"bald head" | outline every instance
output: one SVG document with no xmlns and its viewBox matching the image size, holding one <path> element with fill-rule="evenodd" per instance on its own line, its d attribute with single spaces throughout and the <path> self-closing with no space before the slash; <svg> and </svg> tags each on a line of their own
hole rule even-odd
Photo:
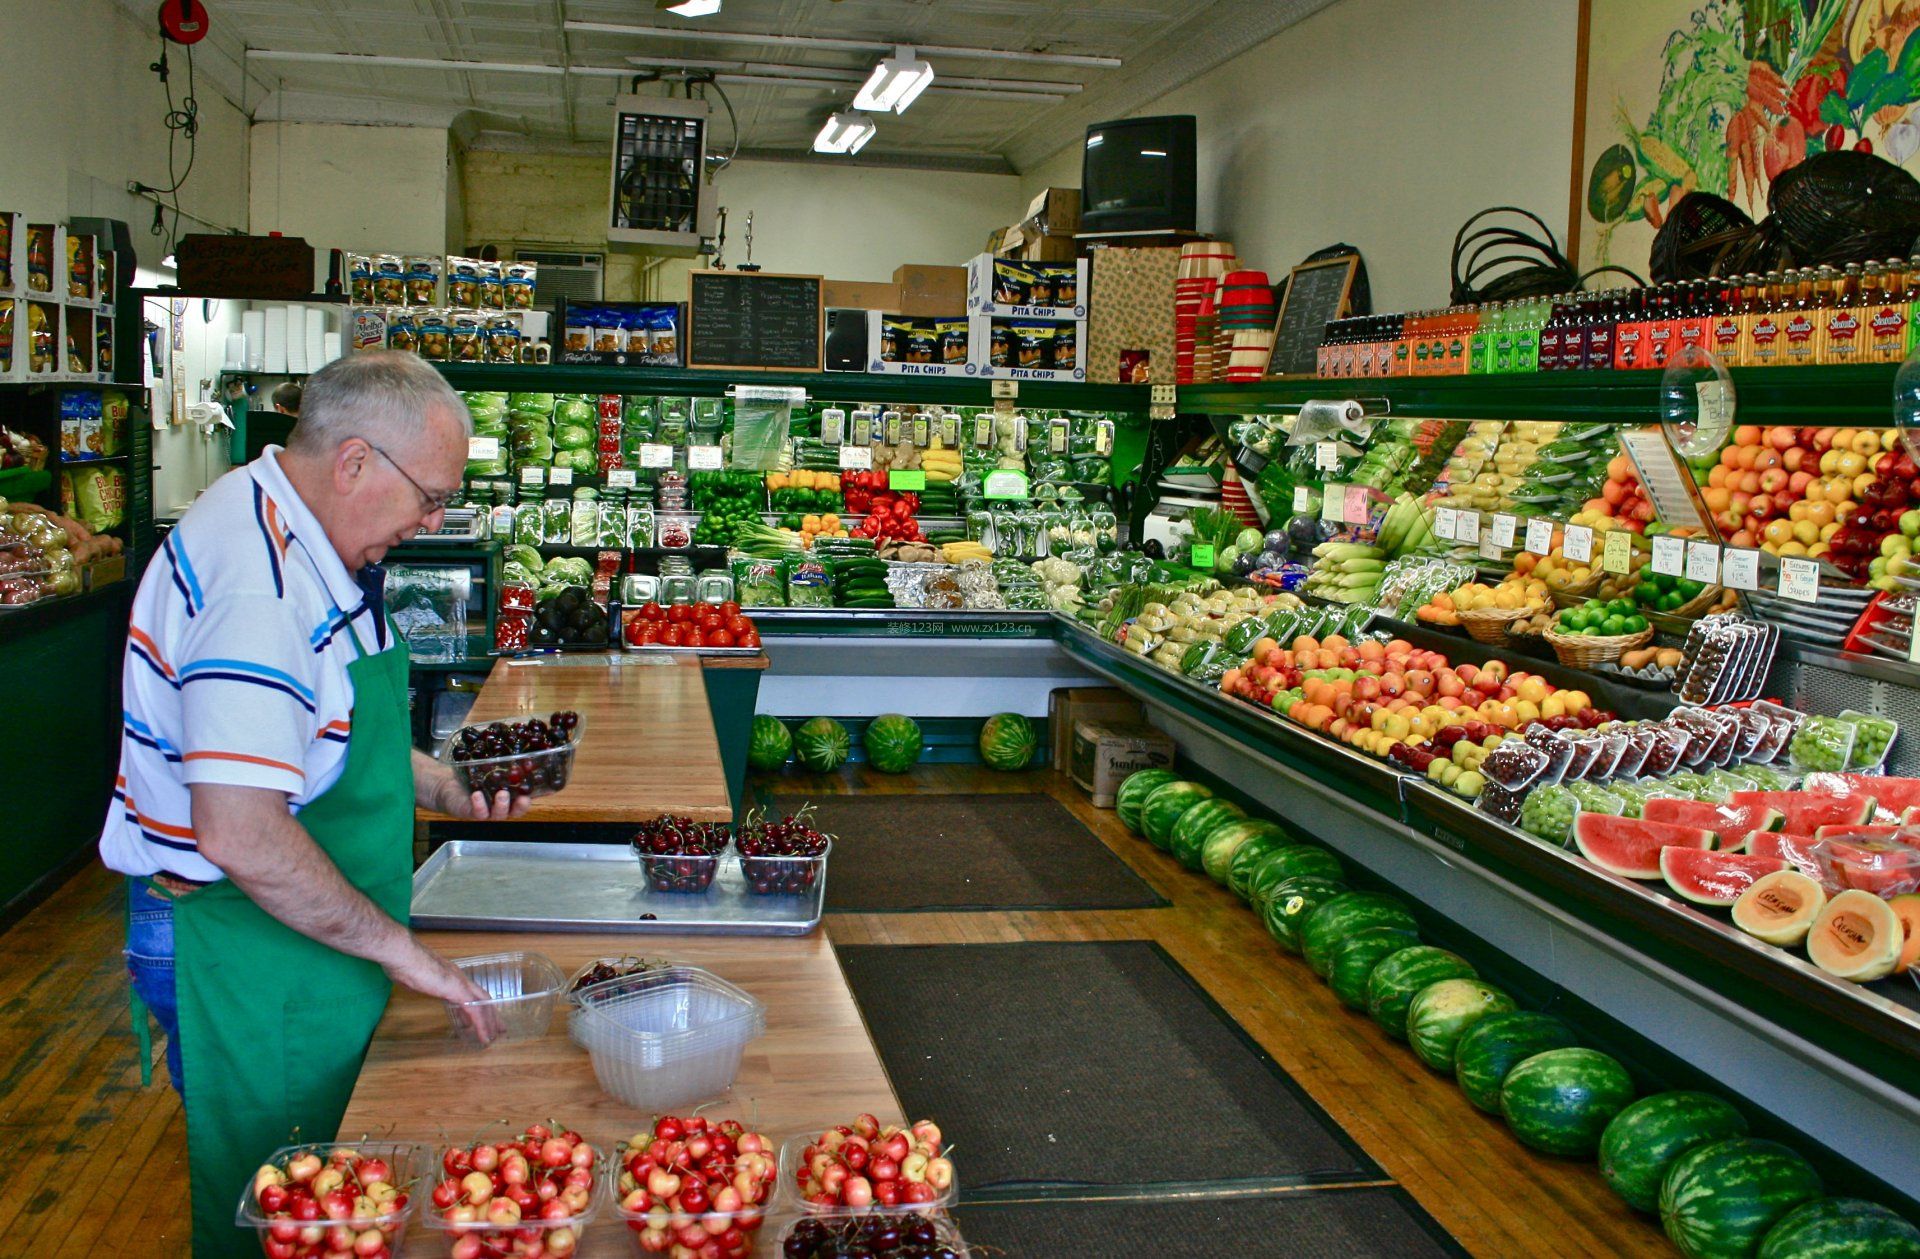
<svg viewBox="0 0 1920 1259">
<path fill-rule="evenodd" d="M 398 351 L 374 351 L 347 355 L 327 365 L 310 377 L 299 399 L 299 418 L 288 440 L 288 449 L 304 457 L 326 457 L 349 438 L 359 438 L 395 454 L 409 450 L 436 425 L 457 425 L 461 444 L 471 433 L 470 416 L 462 399 L 433 367 L 415 354 Z"/>
</svg>

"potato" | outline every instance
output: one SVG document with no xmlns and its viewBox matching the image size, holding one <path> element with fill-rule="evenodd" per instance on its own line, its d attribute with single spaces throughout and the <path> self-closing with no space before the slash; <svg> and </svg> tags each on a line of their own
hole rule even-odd
<svg viewBox="0 0 1920 1259">
<path fill-rule="evenodd" d="M 1680 649 L 1672 648 L 1661 648 L 1656 651 L 1654 661 L 1659 668 L 1678 668 L 1683 661 L 1683 653 Z"/>
</svg>

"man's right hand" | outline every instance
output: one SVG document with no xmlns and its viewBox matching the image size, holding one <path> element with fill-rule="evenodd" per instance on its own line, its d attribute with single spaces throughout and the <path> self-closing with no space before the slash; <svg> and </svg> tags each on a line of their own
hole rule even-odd
<svg viewBox="0 0 1920 1259">
<path fill-rule="evenodd" d="M 392 981 L 417 992 L 453 1003 L 489 1002 L 490 994 L 447 960 L 426 947 L 409 934 L 405 953 L 400 959 L 382 964 Z M 501 1029 L 497 1012 L 487 1004 L 461 1004 L 458 1011 L 482 1044 L 488 1044 L 499 1035 Z"/>
</svg>

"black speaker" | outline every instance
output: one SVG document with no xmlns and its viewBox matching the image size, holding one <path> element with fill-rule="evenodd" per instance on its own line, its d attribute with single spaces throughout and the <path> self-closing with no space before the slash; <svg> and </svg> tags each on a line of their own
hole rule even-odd
<svg viewBox="0 0 1920 1259">
<path fill-rule="evenodd" d="M 831 308 L 827 311 L 828 329 L 825 344 L 825 368 L 830 371 L 862 372 L 866 370 L 867 332 L 867 314 L 865 310 L 849 308 Z"/>
</svg>

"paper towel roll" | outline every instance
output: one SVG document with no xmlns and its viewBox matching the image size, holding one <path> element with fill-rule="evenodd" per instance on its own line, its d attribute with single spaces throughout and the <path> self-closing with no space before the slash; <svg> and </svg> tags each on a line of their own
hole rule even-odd
<svg viewBox="0 0 1920 1259">
<path fill-rule="evenodd" d="M 264 311 L 264 352 L 261 370 L 272 373 L 284 373 L 288 371 L 288 308 L 283 306 L 273 306 Z"/>
<path fill-rule="evenodd" d="M 323 337 L 323 343 L 322 366 L 340 358 L 342 353 L 342 334 L 334 332 L 326 332 Z"/>
<path fill-rule="evenodd" d="M 308 310 L 299 306 L 285 307 L 287 321 L 286 342 L 286 370 L 290 373 L 305 373 L 311 370 L 308 360 L 308 343 L 306 329 Z"/>
<path fill-rule="evenodd" d="M 247 370 L 256 371 L 264 370 L 265 335 L 265 312 L 257 310 L 249 310 L 242 313 L 242 334 L 245 338 L 246 352 L 245 366 Z"/>
<path fill-rule="evenodd" d="M 228 333 L 225 339 L 225 353 L 223 363 L 223 370 L 234 371 L 243 371 L 247 369 L 247 358 L 246 354 L 248 339 L 244 333 Z"/>
<path fill-rule="evenodd" d="M 306 323 L 306 358 L 309 371 L 317 371 L 329 360 L 326 354 L 326 343 L 328 319 L 326 310 L 319 308 L 308 308 Z"/>
</svg>

